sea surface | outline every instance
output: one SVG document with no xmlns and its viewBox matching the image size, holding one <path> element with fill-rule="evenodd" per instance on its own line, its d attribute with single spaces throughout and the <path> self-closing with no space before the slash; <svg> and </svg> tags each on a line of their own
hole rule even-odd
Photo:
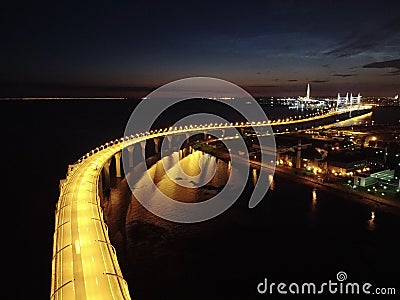
<svg viewBox="0 0 400 300">
<path fill-rule="evenodd" d="M 399 286 L 400 271 L 398 234 L 400 227 L 399 218 L 370 207 L 351 202 L 345 197 L 275 176 L 273 188 L 256 208 L 248 209 L 247 204 L 254 180 L 251 173 L 244 193 L 233 207 L 220 216 L 204 223 L 187 225 L 169 223 L 152 216 L 141 207 L 143 219 L 137 218 L 137 212 L 131 204 L 127 215 L 125 231 L 128 243 L 123 243 L 118 227 L 110 228 L 124 274 L 134 299 L 252 299 L 258 297 L 256 286 L 266 277 L 271 281 L 334 280 L 338 271 L 346 271 L 349 280 L 368 281 L 377 286 Z M 54 226 L 54 211 L 59 195 L 59 180 L 65 178 L 68 165 L 73 163 L 90 150 L 106 142 L 122 136 L 129 117 L 138 101 L 132 100 L 92 100 L 37 101 L 2 101 L 0 110 L 3 133 L 4 189 L 3 198 L 5 217 L 12 216 L 3 227 L 5 246 L 11 258 L 5 259 L 5 266 L 9 276 L 19 282 L 21 289 L 13 290 L 15 298 L 46 299 L 50 298 L 51 266 Z M 376 124 L 398 122 L 399 108 L 388 107 L 375 109 L 372 118 Z M 158 124 L 164 126 L 196 109 L 213 111 L 212 107 L 191 106 L 170 111 Z M 376 218 L 371 222 L 371 210 L 376 210 Z M 273 111 L 268 109 L 270 119 L 274 117 Z M 280 110 L 275 112 L 278 118 L 283 114 Z M 201 192 L 212 194 L 213 190 Z"/>
</svg>

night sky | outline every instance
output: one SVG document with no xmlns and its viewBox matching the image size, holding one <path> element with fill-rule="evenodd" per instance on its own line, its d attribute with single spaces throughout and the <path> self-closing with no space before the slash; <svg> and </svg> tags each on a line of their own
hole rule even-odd
<svg viewBox="0 0 400 300">
<path fill-rule="evenodd" d="M 28 1 L 9 1 L 0 5 L 0 97 L 95 96 L 144 96 L 150 91 L 168 82 L 187 77 L 198 76 L 216 77 L 230 81 L 246 89 L 255 96 L 296 96 L 305 94 L 307 82 L 311 83 L 311 96 L 334 96 L 338 93 L 360 93 L 365 96 L 394 96 L 400 92 L 400 1 L 288 1 L 283 0 L 255 2 L 246 1 L 212 2 L 202 1 L 174 3 L 169 1 L 129 1 L 125 2 L 111 1 L 86 2 L 82 1 Z"/>
</svg>

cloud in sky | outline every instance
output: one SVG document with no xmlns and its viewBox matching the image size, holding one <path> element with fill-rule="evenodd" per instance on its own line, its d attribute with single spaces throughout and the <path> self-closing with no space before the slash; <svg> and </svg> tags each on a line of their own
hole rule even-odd
<svg viewBox="0 0 400 300">
<path fill-rule="evenodd" d="M 336 73 L 331 76 L 340 77 L 348 77 L 355 76 L 355 74 L 344 74 Z"/>
<path fill-rule="evenodd" d="M 350 34 L 341 41 L 338 46 L 325 52 L 326 55 L 332 55 L 339 58 L 353 56 L 364 52 L 373 50 L 381 48 L 384 45 L 388 43 L 391 44 L 393 39 L 395 41 L 400 35 L 400 17 L 396 17 L 385 24 L 373 30 L 366 30 L 362 32 L 354 33 Z"/>
<path fill-rule="evenodd" d="M 370 63 L 363 66 L 363 68 L 391 68 L 400 69 L 400 59 L 396 59 L 392 60 L 380 61 Z"/>
<path fill-rule="evenodd" d="M 327 80 L 312 80 L 308 82 L 312 83 L 324 83 L 329 81 Z"/>
<path fill-rule="evenodd" d="M 364 64 L 363 68 L 387 68 L 394 69 L 396 70 L 391 70 L 381 76 L 396 76 L 400 75 L 400 59 L 396 59 L 394 60 L 390 60 L 373 62 L 365 65 Z"/>
</svg>

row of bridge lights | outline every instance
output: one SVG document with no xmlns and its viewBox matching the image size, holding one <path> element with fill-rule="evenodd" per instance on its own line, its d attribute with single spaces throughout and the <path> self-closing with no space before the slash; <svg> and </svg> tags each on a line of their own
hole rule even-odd
<svg viewBox="0 0 400 300">
<path fill-rule="evenodd" d="M 238 127 L 255 125 L 276 124 L 283 123 L 293 121 L 293 116 L 288 118 L 284 119 L 273 120 L 253 122 L 247 122 L 225 123 L 214 123 L 195 125 L 172 127 L 162 129 L 154 130 L 138 133 L 134 135 L 126 136 L 119 139 L 116 139 L 106 143 L 94 149 L 87 153 L 78 160 L 76 164 L 79 164 L 94 154 L 98 152 L 116 144 L 136 138 L 139 138 L 155 134 L 160 134 L 162 133 L 180 131 L 192 129 L 206 129 L 218 127 L 229 127 L 238 126 Z M 321 112 L 310 114 L 304 116 L 305 118 L 309 118 L 321 115 Z M 302 119 L 303 115 L 299 115 L 298 119 Z M 298 117 L 296 115 L 294 119 Z"/>
<path fill-rule="evenodd" d="M 78 164 L 94 154 L 98 152 L 116 144 L 136 138 L 139 138 L 155 134 L 159 134 L 169 132 L 180 131 L 194 129 L 206 129 L 218 127 L 239 126 L 261 125 L 267 123 L 266 121 L 260 122 L 251 122 L 221 123 L 214 123 L 195 125 L 172 127 L 162 129 L 154 130 L 138 133 L 134 135 L 126 136 L 119 139 L 116 139 L 106 143 L 94 149 L 87 153 L 83 156 L 77 161 Z M 270 121 L 267 122 L 270 123 Z"/>
<path fill-rule="evenodd" d="M 276 120 L 268 121 L 268 124 L 273 123 L 281 123 L 293 121 L 298 119 L 299 120 L 305 118 L 309 118 L 316 117 L 324 114 L 320 112 L 316 112 L 316 113 L 309 114 L 302 116 L 302 115 L 291 117 Z M 327 112 L 326 114 L 328 114 Z"/>
</svg>

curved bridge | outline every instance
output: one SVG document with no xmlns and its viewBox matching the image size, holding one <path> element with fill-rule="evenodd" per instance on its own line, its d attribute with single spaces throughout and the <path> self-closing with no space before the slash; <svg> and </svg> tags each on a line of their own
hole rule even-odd
<svg viewBox="0 0 400 300">
<path fill-rule="evenodd" d="M 104 220 L 98 190 L 99 177 L 102 170 L 113 156 L 121 152 L 123 148 L 151 139 L 172 135 L 198 131 L 202 132 L 210 130 L 222 130 L 233 127 L 238 128 L 271 126 L 276 130 L 285 128 L 307 124 L 307 126 L 327 120 L 331 123 L 344 114 L 347 119 L 350 111 L 338 112 L 332 112 L 321 115 L 314 115 L 301 119 L 288 119 L 276 121 L 262 121 L 258 122 L 192 125 L 188 126 L 162 129 L 124 137 L 105 144 L 93 150 L 85 155 L 69 168 L 67 177 L 60 186 L 60 194 L 55 213 L 55 231 L 53 239 L 53 248 L 51 290 L 50 299 L 131 299 L 127 284 L 123 277 L 114 248 L 110 243 L 107 226 Z M 360 115 L 371 111 L 369 106 L 353 110 L 355 114 Z"/>
</svg>

